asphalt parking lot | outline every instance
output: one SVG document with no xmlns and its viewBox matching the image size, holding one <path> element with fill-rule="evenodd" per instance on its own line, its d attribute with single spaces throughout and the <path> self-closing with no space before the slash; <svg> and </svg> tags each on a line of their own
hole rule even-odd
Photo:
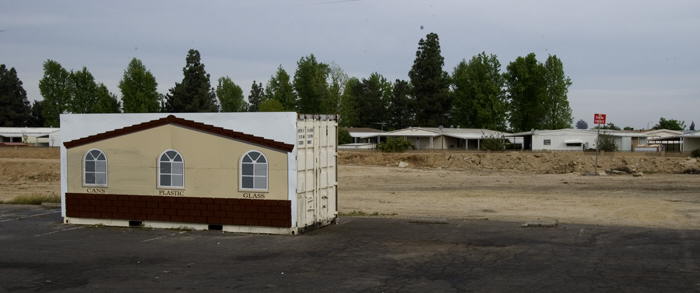
<svg viewBox="0 0 700 293">
<path fill-rule="evenodd" d="M 399 219 L 343 217 L 338 224 L 297 236 L 282 236 L 231 234 L 212 231 L 191 231 L 61 225 L 59 210 L 39 207 L 0 205 L 0 291 L 68 291 L 72 292 L 119 291 L 279 291 L 322 292 L 353 291 L 386 292 L 448 292 L 461 291 L 496 292 L 508 291 L 527 292 L 559 291 L 576 292 L 700 292 L 700 231 L 647 229 L 643 228 L 563 225 L 553 228 L 521 228 L 520 224 L 479 220 L 469 221 L 437 221 L 426 219 Z"/>
</svg>

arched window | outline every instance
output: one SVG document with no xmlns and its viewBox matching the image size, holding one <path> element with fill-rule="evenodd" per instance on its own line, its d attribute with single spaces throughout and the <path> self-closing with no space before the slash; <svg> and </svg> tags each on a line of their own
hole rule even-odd
<svg viewBox="0 0 700 293">
<path fill-rule="evenodd" d="M 168 188 L 184 188 L 184 161 L 181 155 L 176 150 L 166 150 L 159 156 L 158 179 L 158 186 Z"/>
<path fill-rule="evenodd" d="M 84 185 L 99 186 L 107 186 L 107 162 L 105 154 L 101 150 L 95 149 L 91 149 L 85 154 L 83 168 L 84 166 Z"/>
<path fill-rule="evenodd" d="M 244 190 L 249 190 L 266 191 L 268 188 L 268 162 L 263 154 L 257 151 L 249 151 L 241 158 L 240 175 L 240 188 Z"/>
</svg>

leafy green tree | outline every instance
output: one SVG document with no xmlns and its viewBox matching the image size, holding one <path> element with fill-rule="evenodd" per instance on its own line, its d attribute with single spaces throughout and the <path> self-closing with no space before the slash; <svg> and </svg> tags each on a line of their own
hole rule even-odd
<svg viewBox="0 0 700 293">
<path fill-rule="evenodd" d="M 409 73 L 410 80 L 414 90 L 414 94 L 416 101 L 416 123 L 421 126 L 432 126 L 447 125 L 449 120 L 449 112 L 451 107 L 449 91 L 449 75 L 443 70 L 444 60 L 441 54 L 438 34 L 431 33 L 419 41 L 415 59 L 412 68 Z"/>
<path fill-rule="evenodd" d="M 70 77 L 71 84 L 70 85 L 70 97 L 69 108 L 72 113 L 94 113 L 96 105 L 98 99 L 97 94 L 97 85 L 93 76 L 87 69 L 85 66 L 80 70 L 71 72 Z"/>
<path fill-rule="evenodd" d="M 410 84 L 406 81 L 397 79 L 393 84 L 393 88 L 388 107 L 388 125 L 389 129 L 402 129 L 411 126 L 411 124 L 415 115 L 414 108 L 414 101 L 411 95 L 412 89 Z"/>
<path fill-rule="evenodd" d="M 155 77 L 150 73 L 139 59 L 133 58 L 128 65 L 119 84 L 122 96 L 123 107 L 124 113 L 150 113 L 159 112 L 161 103 L 160 99 L 161 97 L 157 90 L 157 83 Z"/>
<path fill-rule="evenodd" d="M 44 101 L 35 100 L 32 105 L 31 108 L 31 115 L 30 122 L 27 124 L 31 127 L 44 127 L 46 122 L 43 115 L 43 107 Z"/>
<path fill-rule="evenodd" d="M 181 83 L 177 83 L 169 92 L 166 96 L 165 109 L 169 112 L 217 112 L 216 96 L 214 90 L 210 84 L 210 75 L 206 73 L 204 64 L 201 63 L 201 59 L 199 51 L 190 48 L 186 58 L 186 64 L 183 69 L 183 79 Z"/>
<path fill-rule="evenodd" d="M 628 127 L 624 127 L 623 130 L 629 131 L 633 131 L 635 129 L 632 127 L 626 126 Z"/>
<path fill-rule="evenodd" d="M 322 104 L 329 96 L 327 80 L 329 73 L 329 65 L 318 62 L 313 54 L 306 57 L 302 57 L 297 63 L 297 69 L 294 78 L 294 87 L 298 95 L 298 101 L 297 110 L 302 113 L 312 114 L 323 113 Z"/>
<path fill-rule="evenodd" d="M 408 141 L 401 138 L 395 137 L 389 137 L 384 141 L 378 144 L 376 147 L 379 151 L 384 152 L 404 152 L 410 149 L 415 149 L 415 147 Z"/>
<path fill-rule="evenodd" d="M 121 105 L 116 95 L 110 92 L 105 85 L 100 83 L 97 87 L 96 92 L 96 101 L 91 111 L 93 113 L 120 113 L 120 109 Z"/>
<path fill-rule="evenodd" d="M 260 103 L 259 108 L 259 112 L 281 112 L 285 111 L 284 107 L 283 106 L 278 100 L 274 99 L 265 99 L 264 101 Z"/>
<path fill-rule="evenodd" d="M 275 74 L 267 83 L 267 87 L 265 90 L 265 96 L 269 99 L 277 100 L 283 107 L 284 111 L 295 111 L 297 106 L 297 97 L 292 84 L 288 73 L 279 65 Z"/>
<path fill-rule="evenodd" d="M 338 144 L 346 144 L 353 143 L 353 139 L 349 132 L 346 128 L 342 127 L 341 127 L 339 128 L 338 129 Z"/>
<path fill-rule="evenodd" d="M 578 122 L 577 120 L 576 127 L 578 129 L 588 129 L 588 125 L 587 122 L 582 119 L 581 118 Z"/>
<path fill-rule="evenodd" d="M 262 83 L 257 84 L 254 80 L 253 83 L 251 87 L 250 93 L 248 97 L 249 107 L 248 111 L 252 112 L 256 112 L 260 111 L 259 109 L 260 105 L 265 99 L 264 89 L 262 85 Z"/>
<path fill-rule="evenodd" d="M 358 125 L 359 114 L 357 109 L 358 105 L 357 97 L 359 96 L 360 85 L 360 80 L 354 77 L 348 79 L 345 83 L 344 89 L 343 93 L 341 97 L 340 112 L 340 118 L 339 125 L 346 127 L 353 127 Z"/>
<path fill-rule="evenodd" d="M 335 64 L 331 64 L 329 67 L 329 74 L 330 82 L 328 86 L 328 94 L 327 98 L 323 101 L 322 106 L 322 113 L 330 113 L 334 114 L 339 113 L 344 87 L 348 79 L 347 75 L 339 66 Z"/>
<path fill-rule="evenodd" d="M 43 63 L 44 76 L 39 83 L 40 92 L 44 100 L 42 107 L 46 126 L 55 127 L 59 127 L 59 115 L 69 110 L 70 105 L 71 85 L 71 74 L 57 62 L 49 59 Z"/>
<path fill-rule="evenodd" d="M 222 77 L 218 79 L 218 84 L 216 88 L 216 96 L 218 97 L 222 112 L 244 112 L 248 110 L 248 105 L 244 98 L 242 89 L 236 84 L 228 77 Z"/>
<path fill-rule="evenodd" d="M 546 103 L 546 91 L 545 68 L 538 62 L 534 53 L 531 53 L 524 57 L 519 57 L 508 65 L 505 76 L 508 93 L 510 116 L 509 122 L 512 129 L 517 132 L 522 131 L 527 131 L 533 129 L 543 129 L 544 125 L 544 118 L 547 113 Z"/>
<path fill-rule="evenodd" d="M 676 130 L 680 131 L 685 129 L 685 123 L 686 122 L 673 119 L 667 119 L 663 117 L 661 117 L 659 121 L 652 129 L 661 129 Z"/>
<path fill-rule="evenodd" d="M 571 79 L 564 73 L 562 61 L 555 55 L 550 55 L 547 59 L 544 65 L 544 77 L 546 85 L 546 91 L 545 106 L 547 109 L 544 119 L 544 128 L 549 129 L 557 129 L 570 128 L 573 120 L 572 113 L 567 96 L 568 90 L 572 83 Z"/>
<path fill-rule="evenodd" d="M 0 126 L 9 127 L 14 127 L 27 126 L 31 118 L 30 106 L 26 96 L 26 92 L 22 85 L 22 81 L 18 78 L 16 70 L 13 67 L 8 70 L 4 64 L 0 64 Z"/>
<path fill-rule="evenodd" d="M 452 82 L 454 86 L 452 116 L 453 122 L 461 127 L 505 130 L 506 122 L 506 98 L 504 88 L 505 80 L 500 71 L 500 63 L 495 55 L 488 55 L 483 52 L 473 57 L 468 63 L 465 59 L 455 67 L 452 77 Z"/>
<path fill-rule="evenodd" d="M 356 107 L 358 113 L 356 126 L 361 127 L 372 127 L 383 128 L 387 120 L 387 107 L 392 95 L 393 87 L 391 83 L 386 80 L 383 76 L 377 73 L 372 73 L 369 78 L 363 79 L 359 83 L 355 84 L 356 88 L 351 91 L 355 93 Z"/>
</svg>

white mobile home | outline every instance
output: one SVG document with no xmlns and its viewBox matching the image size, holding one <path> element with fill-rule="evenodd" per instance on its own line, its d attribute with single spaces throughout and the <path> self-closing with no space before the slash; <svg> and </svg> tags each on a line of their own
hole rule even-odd
<svg viewBox="0 0 700 293">
<path fill-rule="evenodd" d="M 428 149 L 438 150 L 451 149 L 476 150 L 481 149 L 481 140 L 488 138 L 503 138 L 506 133 L 498 131 L 483 129 L 451 128 L 412 127 L 407 128 L 384 133 L 382 136 L 387 137 L 397 137 L 405 139 L 409 142 L 417 149 L 423 150 Z"/>
<path fill-rule="evenodd" d="M 515 143 L 521 143 L 522 149 L 538 151 L 544 150 L 565 151 L 578 151 L 595 148 L 597 147 L 597 132 L 590 130 L 568 129 L 562 129 L 558 130 L 535 130 L 505 135 L 515 139 Z"/>
<path fill-rule="evenodd" d="M 336 116 L 314 115 L 298 115 L 294 113 L 179 113 L 173 114 L 150 113 L 142 114 L 62 114 L 61 179 L 62 214 L 65 223 L 164 228 L 186 227 L 201 230 L 211 229 L 235 232 L 294 234 L 308 228 L 325 225 L 335 220 L 337 215 Z"/>
<path fill-rule="evenodd" d="M 37 127 L 0 127 L 0 143 L 20 143 L 41 146 L 58 146 L 60 141 L 59 134 L 59 128 Z"/>
</svg>

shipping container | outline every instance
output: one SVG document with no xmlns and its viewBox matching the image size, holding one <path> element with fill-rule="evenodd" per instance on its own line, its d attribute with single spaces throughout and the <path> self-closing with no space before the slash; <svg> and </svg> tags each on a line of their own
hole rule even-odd
<svg viewBox="0 0 700 293">
<path fill-rule="evenodd" d="M 297 145 L 296 149 L 297 163 L 297 220 L 299 227 L 306 227 L 329 224 L 337 217 L 337 166 L 336 162 L 337 156 L 337 123 L 335 116 L 321 115 L 301 115 L 297 123 Z"/>
</svg>

